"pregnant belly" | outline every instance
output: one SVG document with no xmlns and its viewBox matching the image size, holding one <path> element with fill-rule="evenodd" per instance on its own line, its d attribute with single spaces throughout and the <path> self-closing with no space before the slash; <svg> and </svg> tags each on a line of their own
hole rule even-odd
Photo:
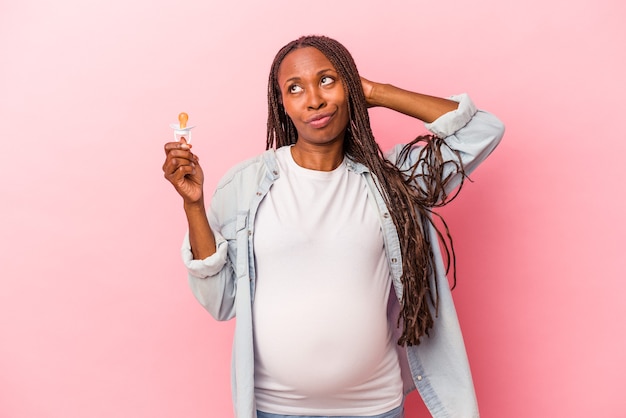
<svg viewBox="0 0 626 418">
<path fill-rule="evenodd" d="M 313 304 L 310 297 L 294 298 L 292 294 L 287 303 L 257 304 L 254 315 L 256 362 L 256 385 L 264 385 L 269 389 L 283 391 L 302 396 L 333 396 L 339 391 L 357 389 L 369 383 L 393 364 L 389 364 L 390 350 L 395 350 L 391 343 L 386 315 L 386 306 L 355 294 L 349 304 L 339 296 L 325 295 Z"/>
</svg>

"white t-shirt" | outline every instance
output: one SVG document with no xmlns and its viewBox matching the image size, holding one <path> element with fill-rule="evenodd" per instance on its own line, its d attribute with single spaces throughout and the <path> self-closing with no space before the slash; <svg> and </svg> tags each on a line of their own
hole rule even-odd
<svg viewBox="0 0 626 418">
<path fill-rule="evenodd" d="M 276 151 L 281 174 L 260 205 L 255 222 L 254 240 L 257 278 L 253 312 L 255 351 L 255 392 L 258 410 L 278 414 L 339 415 L 373 415 L 383 413 L 400 405 L 402 401 L 402 383 L 396 350 L 387 318 L 387 306 L 391 283 L 379 217 L 375 206 L 368 196 L 367 186 L 362 176 L 348 170 L 345 161 L 335 170 L 327 172 L 306 169 L 297 165 L 291 156 L 291 147 L 282 147 Z"/>
</svg>

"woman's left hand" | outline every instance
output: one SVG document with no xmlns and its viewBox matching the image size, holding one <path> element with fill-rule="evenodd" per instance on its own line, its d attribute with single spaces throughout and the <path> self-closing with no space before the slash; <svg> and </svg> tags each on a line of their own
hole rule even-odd
<svg viewBox="0 0 626 418">
<path fill-rule="evenodd" d="M 372 107 L 376 105 L 373 100 L 373 96 L 375 85 L 376 83 L 373 82 L 366 79 L 362 77 L 360 77 L 364 93 L 368 107 Z"/>
<path fill-rule="evenodd" d="M 361 82 L 366 101 L 368 108 L 379 106 L 387 108 L 419 119 L 427 123 L 431 123 L 439 117 L 448 112 L 457 109 L 458 103 L 450 100 L 409 91 L 387 84 L 373 82 L 361 77 Z"/>
</svg>

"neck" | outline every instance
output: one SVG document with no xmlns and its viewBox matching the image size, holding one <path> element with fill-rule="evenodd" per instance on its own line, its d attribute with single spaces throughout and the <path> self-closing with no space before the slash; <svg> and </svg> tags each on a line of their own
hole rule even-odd
<svg viewBox="0 0 626 418">
<path fill-rule="evenodd" d="M 290 149 L 295 163 L 304 168 L 319 171 L 331 171 L 338 167 L 342 163 L 344 158 L 343 149 L 343 145 L 340 141 L 330 146 L 317 146 L 303 143 L 299 141 Z"/>
</svg>

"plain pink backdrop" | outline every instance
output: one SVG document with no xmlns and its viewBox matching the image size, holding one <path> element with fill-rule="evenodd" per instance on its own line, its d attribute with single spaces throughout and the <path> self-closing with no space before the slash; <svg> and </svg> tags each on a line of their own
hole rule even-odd
<svg viewBox="0 0 626 418">
<path fill-rule="evenodd" d="M 3 140 L 0 156 L 0 418 L 159 417 L 232 417 L 228 374 L 233 323 L 215 323 L 192 298 L 178 253 L 185 226 L 181 200 L 162 177 L 163 145 L 172 135 L 169 125 L 180 111 L 189 112 L 194 129 L 194 150 L 201 156 L 207 177 L 207 194 L 230 165 L 264 149 L 267 73 L 277 48 L 301 34 L 322 33 L 337 38 L 351 50 L 364 77 L 443 97 L 467 91 L 478 105 L 498 115 L 508 125 L 504 142 L 477 172 L 456 202 L 444 211 L 456 239 L 459 281 L 455 294 L 483 417 L 626 417 L 623 379 L 626 374 L 625 272 L 622 182 L 626 141 L 623 126 L 626 91 L 626 7 L 622 1 L 394 1 L 353 0 L 332 2 L 157 0 L 112 0 L 0 1 L 0 124 Z M 421 124 L 376 108 L 371 113 L 376 135 L 385 148 L 424 131 Z M 409 397 L 407 418 L 427 415 L 416 396 Z"/>
</svg>

